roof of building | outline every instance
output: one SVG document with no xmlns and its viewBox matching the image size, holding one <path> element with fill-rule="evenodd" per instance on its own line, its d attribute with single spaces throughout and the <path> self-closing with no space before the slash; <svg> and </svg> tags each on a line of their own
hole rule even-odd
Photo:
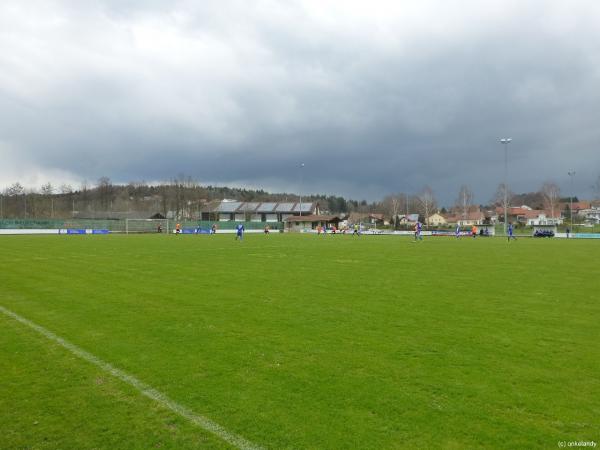
<svg viewBox="0 0 600 450">
<path fill-rule="evenodd" d="M 293 213 L 309 213 L 315 210 L 317 206 L 314 202 L 304 202 L 301 204 L 298 202 L 263 202 L 250 202 L 228 201 L 222 201 L 209 209 L 219 213 Z"/>
<path fill-rule="evenodd" d="M 259 207 L 257 208 L 257 212 L 268 213 L 274 212 L 275 209 L 277 205 L 277 203 L 273 202 L 264 202 L 266 203 L 261 203 Z"/>
<path fill-rule="evenodd" d="M 304 215 L 302 216 L 291 216 L 286 219 L 286 221 L 291 222 L 306 222 L 327 221 L 331 221 L 340 220 L 339 216 L 331 215 Z"/>
<path fill-rule="evenodd" d="M 276 212 L 293 212 L 296 210 L 294 209 L 295 203 L 289 203 L 285 202 L 287 203 L 279 203 L 275 209 Z"/>
<path fill-rule="evenodd" d="M 511 207 L 507 208 L 507 214 L 513 216 L 525 216 L 528 212 L 532 211 L 532 209 L 528 207 L 524 206 L 520 206 L 522 207 Z M 496 213 L 500 215 L 504 215 L 504 209 L 502 206 L 498 206 L 497 208 L 496 206 Z"/>
<path fill-rule="evenodd" d="M 254 212 L 259 207 L 260 203 L 258 202 L 245 202 L 240 206 L 239 211 L 250 212 Z"/>
<path fill-rule="evenodd" d="M 587 201 L 580 201 L 576 202 L 573 202 L 572 208 L 575 212 L 576 211 L 584 209 L 589 209 L 591 206 L 591 202 Z"/>
<path fill-rule="evenodd" d="M 547 217 L 552 217 L 552 212 L 549 210 L 528 210 L 530 211 L 525 211 L 524 217 L 528 219 L 534 218 L 538 218 L 539 216 L 543 215 Z M 561 215 L 558 207 L 554 212 L 554 218 L 560 218 Z"/>
<path fill-rule="evenodd" d="M 418 220 L 419 216 L 420 215 L 416 213 L 412 213 L 407 215 L 406 214 L 402 214 L 398 215 L 399 220 L 406 220 L 410 222 L 415 222 Z"/>
<path fill-rule="evenodd" d="M 228 213 L 232 213 L 236 211 L 242 204 L 242 202 L 235 202 L 223 201 L 217 206 L 216 211 L 219 212 Z"/>
<path fill-rule="evenodd" d="M 457 223 L 460 221 L 480 221 L 485 219 L 485 214 L 481 211 L 470 211 L 466 215 L 460 214 L 455 214 L 446 216 L 447 222 L 452 223 Z"/>
</svg>

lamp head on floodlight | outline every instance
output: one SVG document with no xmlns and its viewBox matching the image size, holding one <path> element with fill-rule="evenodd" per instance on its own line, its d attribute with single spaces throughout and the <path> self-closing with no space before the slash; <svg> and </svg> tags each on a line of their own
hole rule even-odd
<svg viewBox="0 0 600 450">
<path fill-rule="evenodd" d="M 507 144 L 511 142 L 512 140 L 512 138 L 504 138 L 500 139 L 500 142 L 504 144 Z"/>
</svg>

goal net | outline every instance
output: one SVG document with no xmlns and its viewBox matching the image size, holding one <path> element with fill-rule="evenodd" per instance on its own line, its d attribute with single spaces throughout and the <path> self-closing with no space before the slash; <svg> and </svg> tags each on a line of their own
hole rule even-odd
<svg viewBox="0 0 600 450">
<path fill-rule="evenodd" d="M 126 228 L 125 230 L 126 234 L 133 233 L 162 233 L 167 235 L 169 232 L 169 219 L 126 219 Z"/>
</svg>

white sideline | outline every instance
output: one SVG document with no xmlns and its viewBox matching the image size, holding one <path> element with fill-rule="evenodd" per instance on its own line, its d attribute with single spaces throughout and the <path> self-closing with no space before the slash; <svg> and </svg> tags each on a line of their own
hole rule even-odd
<svg viewBox="0 0 600 450">
<path fill-rule="evenodd" d="M 77 356 L 95 365 L 114 376 L 137 389 L 140 393 L 198 426 L 212 433 L 232 445 L 240 449 L 258 449 L 262 448 L 248 441 L 242 437 L 230 432 L 215 422 L 201 415 L 195 413 L 186 407 L 177 403 L 162 393 L 134 377 L 102 360 L 90 353 L 63 339 L 50 331 L 11 311 L 0 305 L 0 312 L 13 319 L 27 326 L 36 331 L 48 339 L 57 343 Z"/>
</svg>

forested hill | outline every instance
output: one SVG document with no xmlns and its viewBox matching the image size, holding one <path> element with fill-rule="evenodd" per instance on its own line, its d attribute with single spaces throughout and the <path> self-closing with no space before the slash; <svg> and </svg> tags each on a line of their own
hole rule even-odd
<svg viewBox="0 0 600 450">
<path fill-rule="evenodd" d="M 68 185 L 54 186 L 48 183 L 37 189 L 26 189 L 18 182 L 3 190 L 1 197 L 2 218 L 68 218 L 84 211 L 112 211 L 116 212 L 135 211 L 165 214 L 170 211 L 178 213 L 182 211 L 198 211 L 211 201 L 227 199 L 242 201 L 268 202 L 299 201 L 301 197 L 295 193 L 270 193 L 265 191 L 221 186 L 203 186 L 190 179 L 177 180 L 156 185 L 152 185 L 142 182 L 131 183 L 124 185 L 114 184 L 104 176 L 93 187 L 85 183 L 77 188 Z M 349 200 L 339 196 L 323 195 L 307 195 L 302 197 L 302 201 L 318 202 L 322 210 L 337 213 L 341 213 L 356 209 L 361 205 L 368 205 L 365 201 L 360 202 Z"/>
</svg>

